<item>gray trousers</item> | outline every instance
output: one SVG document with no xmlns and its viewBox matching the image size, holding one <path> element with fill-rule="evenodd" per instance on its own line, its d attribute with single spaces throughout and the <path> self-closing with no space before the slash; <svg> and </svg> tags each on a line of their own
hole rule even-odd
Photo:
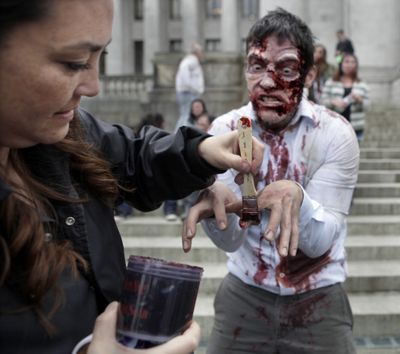
<svg viewBox="0 0 400 354">
<path fill-rule="evenodd" d="M 356 354 L 352 333 L 353 320 L 348 298 L 340 283 L 301 294 L 289 296 L 280 296 L 246 284 L 233 275 L 228 274 L 223 281 L 218 291 L 214 302 L 215 316 L 214 324 L 207 350 L 207 354 L 255 353 L 270 354 Z"/>
</svg>

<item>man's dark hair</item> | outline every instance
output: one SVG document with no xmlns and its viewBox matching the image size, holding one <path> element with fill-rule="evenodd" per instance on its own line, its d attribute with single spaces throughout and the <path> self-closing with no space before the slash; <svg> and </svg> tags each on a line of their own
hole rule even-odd
<svg viewBox="0 0 400 354">
<path fill-rule="evenodd" d="M 277 8 L 276 10 L 268 12 L 264 17 L 260 19 L 252 26 L 246 39 L 246 52 L 247 54 L 251 46 L 260 44 L 269 36 L 274 35 L 280 40 L 288 39 L 291 43 L 299 49 L 304 64 L 303 67 L 303 75 L 309 71 L 313 64 L 314 40 L 313 34 L 307 25 L 298 17 L 281 8 Z"/>
</svg>

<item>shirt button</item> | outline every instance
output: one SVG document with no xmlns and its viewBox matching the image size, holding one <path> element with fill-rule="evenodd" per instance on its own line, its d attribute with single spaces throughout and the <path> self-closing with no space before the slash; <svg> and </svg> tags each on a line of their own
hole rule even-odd
<svg viewBox="0 0 400 354">
<path fill-rule="evenodd" d="M 45 242 L 49 242 L 53 239 L 53 235 L 50 233 L 45 233 Z"/>
<path fill-rule="evenodd" d="M 286 277 L 285 276 L 285 273 L 279 273 L 279 277 L 282 278 Z"/>
<path fill-rule="evenodd" d="M 65 222 L 67 226 L 71 226 L 74 225 L 75 221 L 75 218 L 70 216 L 66 218 Z"/>
</svg>

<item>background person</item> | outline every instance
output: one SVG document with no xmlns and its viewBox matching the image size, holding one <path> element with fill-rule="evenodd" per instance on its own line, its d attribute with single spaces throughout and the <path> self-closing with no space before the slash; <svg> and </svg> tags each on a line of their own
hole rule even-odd
<svg viewBox="0 0 400 354">
<path fill-rule="evenodd" d="M 316 44 L 314 47 L 314 64 L 316 69 L 315 76 L 314 80 L 313 80 L 308 92 L 308 98 L 312 101 L 316 103 L 320 103 L 320 99 L 325 82 L 330 78 L 331 78 L 335 71 L 335 67 L 327 62 L 327 51 L 325 46 L 321 44 Z"/>
<path fill-rule="evenodd" d="M 254 137 L 262 141 L 265 147 L 264 159 L 256 181 L 258 207 L 262 212 L 261 223 L 243 228 L 239 227 L 239 217 L 232 213 L 226 215 L 223 210 L 240 212 L 242 195 L 237 182 L 241 180 L 232 169 L 217 177 L 219 182 L 202 192 L 198 202 L 189 211 L 183 230 L 183 246 L 186 251 L 190 250 L 197 220 L 203 219 L 203 228 L 216 245 L 227 252 L 229 273 L 222 281 L 214 300 L 215 318 L 207 350 L 207 354 L 253 353 L 272 354 L 280 353 L 301 354 L 354 354 L 355 350 L 352 334 L 352 315 L 347 296 L 342 286 L 347 273 L 344 243 L 347 231 L 346 220 L 357 179 L 359 148 L 353 129 L 345 119 L 322 106 L 313 104 L 303 97 L 303 89 L 313 78 L 313 35 L 305 23 L 297 17 L 282 9 L 270 12 L 253 25 L 246 40 L 246 68 L 245 75 L 250 101 L 247 105 L 218 117 L 213 122 L 209 133 L 219 135 L 236 128 L 239 119 L 244 116 L 251 119 Z M 218 212 L 212 208 L 220 204 Z"/>
<path fill-rule="evenodd" d="M 175 126 L 179 127 L 185 124 L 189 115 L 191 102 L 195 99 L 200 97 L 204 92 L 204 75 L 201 63 L 204 59 L 204 54 L 203 49 L 200 44 L 194 43 L 191 48 L 191 52 L 184 57 L 179 64 L 175 79 L 175 87 L 178 105 L 179 107 L 179 118 Z"/>
<path fill-rule="evenodd" d="M 122 242 L 114 219 L 113 210 L 116 200 L 126 200 L 141 211 L 155 210 L 166 198 L 182 198 L 197 189 L 201 189 L 213 183 L 215 174 L 233 165 L 242 171 L 257 168 L 263 150 L 258 145 L 255 162 L 252 167 L 238 156 L 237 132 L 220 137 L 210 137 L 196 129 L 182 127 L 174 136 L 154 127 L 146 127 L 137 135 L 128 127 L 101 122 L 79 106 L 82 96 L 96 96 L 99 91 L 98 65 L 101 56 L 111 39 L 113 0 L 9 0 L 0 2 L 0 259 L 0 353 L 5 354 L 25 354 L 70 353 L 75 344 L 92 332 L 96 318 L 110 302 L 119 299 L 126 267 Z"/>
<path fill-rule="evenodd" d="M 358 60 L 356 56 L 352 54 L 344 54 L 342 62 L 339 66 L 334 76 L 325 83 L 321 97 L 321 104 L 339 113 L 349 121 L 350 121 L 356 133 L 358 140 L 362 140 L 364 135 L 366 110 L 367 111 L 370 105 L 369 92 L 369 86 L 358 77 Z"/>
<path fill-rule="evenodd" d="M 343 59 L 343 55 L 347 53 L 350 54 L 354 54 L 354 49 L 352 41 L 347 37 L 343 29 L 339 29 L 336 33 L 337 39 L 338 41 L 336 45 L 335 55 L 335 59 L 339 65 L 341 63 Z"/>
</svg>

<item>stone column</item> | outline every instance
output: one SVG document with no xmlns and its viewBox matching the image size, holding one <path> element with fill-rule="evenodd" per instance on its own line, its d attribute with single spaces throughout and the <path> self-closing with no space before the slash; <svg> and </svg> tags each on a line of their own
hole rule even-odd
<svg viewBox="0 0 400 354">
<path fill-rule="evenodd" d="M 203 19 L 204 10 L 201 6 L 205 6 L 203 1 L 193 0 L 181 0 L 182 18 L 182 50 L 185 52 L 189 52 L 193 43 L 198 43 L 204 46 L 202 33 L 201 28 L 202 19 Z"/>
<path fill-rule="evenodd" d="M 168 50 L 168 44 L 167 21 L 168 20 L 167 11 L 168 2 L 159 0 L 143 0 L 144 8 L 144 74 L 153 74 L 154 70 L 153 62 L 155 53 L 160 52 L 164 52 Z"/>
<path fill-rule="evenodd" d="M 238 4 L 238 0 L 223 0 L 222 3 L 221 28 L 221 52 L 240 52 L 240 35 L 239 31 L 240 25 Z"/>
<path fill-rule="evenodd" d="M 132 4 L 126 1 L 116 1 L 114 4 L 114 19 L 112 31 L 112 40 L 107 49 L 109 53 L 106 59 L 106 74 L 111 75 L 133 74 L 133 47 L 130 28 L 131 24 Z"/>
<path fill-rule="evenodd" d="M 380 67 L 395 67 L 399 65 L 400 61 L 400 32 L 398 22 L 400 15 L 400 4 L 398 0 L 382 0 L 378 1 L 370 0 L 350 0 L 350 8 L 349 35 L 353 42 L 356 53 L 362 61 L 361 64 L 369 66 L 372 65 Z"/>
</svg>

